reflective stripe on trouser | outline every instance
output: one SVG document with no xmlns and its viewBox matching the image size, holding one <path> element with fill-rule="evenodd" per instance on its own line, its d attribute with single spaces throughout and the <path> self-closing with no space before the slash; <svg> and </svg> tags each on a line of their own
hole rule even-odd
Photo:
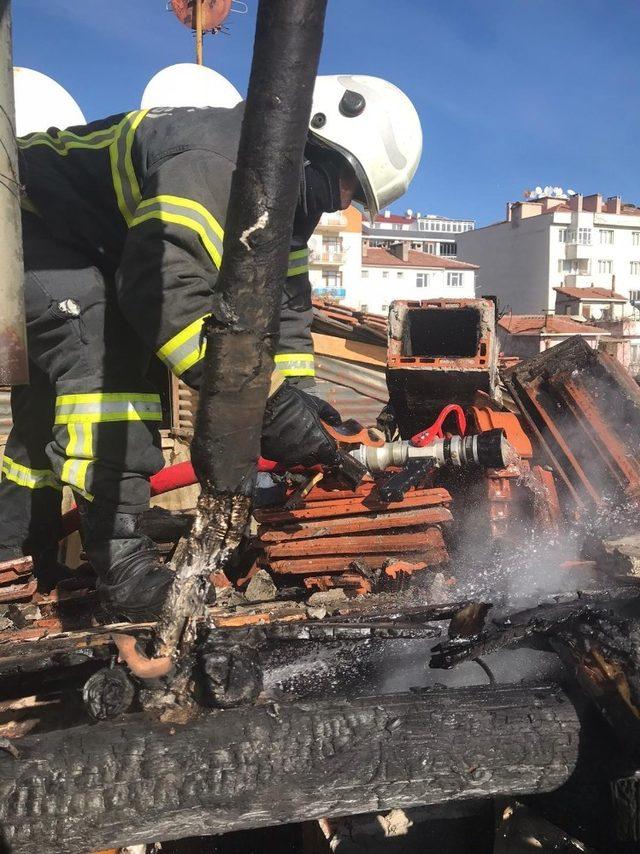
<svg viewBox="0 0 640 854">
<path fill-rule="evenodd" d="M 50 488 L 61 490 L 62 486 L 51 469 L 41 469 L 31 468 L 20 463 L 11 458 L 5 453 L 2 459 L 1 478 L 11 481 L 17 485 L 29 489 L 33 490 L 45 488 Z"/>
<path fill-rule="evenodd" d="M 50 465 L 45 448 L 50 439 L 53 419 L 53 391 L 35 365 L 30 364 L 31 385 L 15 387 L 11 393 L 13 423 L 2 460 L 0 480 L 0 560 L 6 560 L 26 554 L 40 555 L 46 551 L 55 551 L 58 539 L 62 493 L 61 486 Z"/>
<path fill-rule="evenodd" d="M 162 421 L 162 410 L 159 395 L 151 393 L 121 392 L 58 394 L 55 403 L 54 436 L 57 444 L 64 447 L 64 459 L 60 472 L 60 480 L 89 500 L 93 500 L 95 491 L 104 475 L 102 460 L 105 450 L 109 457 L 121 458 L 125 462 L 128 443 L 135 443 L 136 433 L 145 439 L 149 429 L 145 422 L 158 423 Z"/>
<path fill-rule="evenodd" d="M 275 366 L 285 377 L 315 377 L 314 357 L 313 353 L 280 353 L 275 356 Z"/>
<path fill-rule="evenodd" d="M 295 276 L 304 273 L 308 273 L 309 267 L 309 251 L 307 247 L 303 249 L 294 251 L 289 254 L 287 277 Z"/>
</svg>

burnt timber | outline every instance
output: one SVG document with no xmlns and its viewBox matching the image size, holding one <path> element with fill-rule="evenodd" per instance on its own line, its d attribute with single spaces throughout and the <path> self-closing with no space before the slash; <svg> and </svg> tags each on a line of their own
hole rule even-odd
<svg viewBox="0 0 640 854">
<path fill-rule="evenodd" d="M 185 724 L 153 722 L 148 716 L 127 716 L 126 721 L 83 726 L 19 739 L 17 757 L 0 750 L 0 821 L 7 851 L 25 854 L 54 850 L 60 854 L 80 854 L 90 849 L 185 837 L 398 807 L 441 803 L 475 797 L 550 792 L 569 780 L 577 764 L 584 732 L 576 707 L 559 688 L 518 687 L 457 688 L 346 700 L 265 705 L 205 713 Z"/>
</svg>

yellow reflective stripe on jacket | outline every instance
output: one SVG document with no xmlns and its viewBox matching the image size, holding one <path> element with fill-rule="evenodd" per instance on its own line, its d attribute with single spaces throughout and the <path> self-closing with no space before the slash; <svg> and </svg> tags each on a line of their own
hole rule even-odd
<svg viewBox="0 0 640 854">
<path fill-rule="evenodd" d="M 212 214 L 201 204 L 190 199 L 169 195 L 161 195 L 141 201 L 130 224 L 132 228 L 154 218 L 163 222 L 177 224 L 193 230 L 199 237 L 204 247 L 216 268 L 220 268 L 222 255 L 224 232 L 222 227 Z"/>
<path fill-rule="evenodd" d="M 286 353 L 282 354 L 277 354 L 274 359 L 276 368 L 285 376 L 315 376 L 314 355 L 309 353 Z"/>
<path fill-rule="evenodd" d="M 73 459 L 68 459 L 64 462 L 61 474 L 62 481 L 84 496 L 87 500 L 92 501 L 94 497 L 87 490 L 87 483 L 88 469 L 93 460 Z"/>
<path fill-rule="evenodd" d="M 56 397 L 54 424 L 86 423 L 88 424 L 124 421 L 162 421 L 162 409 L 159 395 L 148 393 L 90 393 L 88 394 L 67 394 Z"/>
<path fill-rule="evenodd" d="M 206 340 L 202 333 L 204 322 L 209 315 L 208 314 L 197 319 L 167 342 L 157 351 L 157 355 L 167 366 L 175 376 L 180 376 L 204 357 L 206 350 Z"/>
<path fill-rule="evenodd" d="M 61 156 L 66 156 L 75 149 L 92 149 L 96 150 L 108 148 L 114 192 L 119 209 L 126 223 L 130 225 L 141 197 L 139 185 L 133 164 L 132 152 L 136 129 L 149 110 L 137 110 L 127 114 L 115 125 L 83 135 L 67 130 L 58 130 L 54 133 L 36 132 L 18 140 L 19 147 L 24 150 L 37 145 L 46 145 Z"/>
<path fill-rule="evenodd" d="M 27 149 L 36 145 L 44 145 L 51 148 L 61 156 L 66 156 L 74 149 L 99 149 L 108 147 L 114 140 L 120 124 L 95 131 L 85 135 L 76 134 L 68 130 L 58 130 L 54 135 L 47 132 L 35 132 L 24 137 L 18 139 L 18 145 L 20 149 Z"/>
<path fill-rule="evenodd" d="M 128 113 L 116 128 L 115 136 L 110 146 L 109 151 L 114 189 L 119 209 L 128 226 L 130 226 L 141 198 L 141 194 L 133 164 L 132 151 L 136 129 L 149 110 L 141 110 Z"/>
<path fill-rule="evenodd" d="M 52 470 L 33 469 L 19 463 L 5 455 L 2 461 L 2 476 L 20 486 L 32 489 L 37 489 L 49 487 L 59 490 L 63 488 Z"/>
<path fill-rule="evenodd" d="M 308 273 L 309 267 L 309 251 L 307 247 L 290 253 L 288 266 L 287 277 L 291 277 L 305 273 Z"/>
</svg>

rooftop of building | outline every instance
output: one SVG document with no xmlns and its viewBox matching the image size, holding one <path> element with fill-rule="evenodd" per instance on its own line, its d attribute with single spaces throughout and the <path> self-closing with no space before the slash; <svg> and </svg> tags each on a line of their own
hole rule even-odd
<svg viewBox="0 0 640 854">
<path fill-rule="evenodd" d="M 541 335 L 608 335 L 609 333 L 599 328 L 574 319 L 568 316 L 549 314 L 539 314 L 535 315 L 506 315 L 499 319 L 499 326 L 512 335 L 530 335 L 534 336 Z"/>
<path fill-rule="evenodd" d="M 615 292 L 610 289 L 598 287 L 568 287 L 555 287 L 554 289 L 557 293 L 575 300 L 590 301 L 618 302 L 625 303 L 629 300 L 623 295 Z"/>
<path fill-rule="evenodd" d="M 407 260 L 382 247 L 370 247 L 363 249 L 362 266 L 439 269 L 464 270 L 478 270 L 478 265 L 452 260 L 444 256 L 437 256 L 417 250 L 407 250 Z"/>
</svg>

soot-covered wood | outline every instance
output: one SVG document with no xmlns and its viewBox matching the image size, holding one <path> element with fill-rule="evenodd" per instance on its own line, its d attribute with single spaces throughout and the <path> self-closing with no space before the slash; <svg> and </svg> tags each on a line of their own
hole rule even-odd
<svg viewBox="0 0 640 854">
<path fill-rule="evenodd" d="M 194 636 L 187 628 L 189 620 L 203 614 L 209 575 L 238 544 L 250 511 L 250 499 L 278 333 L 282 286 L 285 279 L 313 92 L 322 41 L 327 0 L 261 0 L 258 10 L 251 76 L 226 220 L 222 264 L 212 302 L 212 313 L 206 325 L 207 347 L 191 457 L 203 489 L 190 537 L 175 555 L 176 577 L 158 624 L 157 656 L 187 655 Z M 175 697 L 186 697 L 185 679 L 178 688 L 175 680 Z"/>
<path fill-rule="evenodd" d="M 18 759 L 0 751 L 0 822 L 9 851 L 32 854 L 48 850 L 69 854 L 127 844 L 226 832 L 234 830 L 481 796 L 552 791 L 570 778 L 580 753 L 581 725 L 575 707 L 558 689 L 517 687 L 454 689 L 316 703 L 302 702 L 207 713 L 186 725 L 153 723 L 147 718 L 131 716 L 121 723 L 105 723 L 20 739 Z"/>
<path fill-rule="evenodd" d="M 225 226 L 222 265 L 216 291 L 226 305 L 226 317 L 212 317 L 207 328 L 207 354 L 191 456 L 201 481 L 218 492 L 247 493 L 260 446 L 262 422 L 278 335 L 282 285 L 285 279 L 313 93 L 323 35 L 326 0 L 261 0 L 258 11 L 253 59 L 245 113 Z"/>
</svg>

